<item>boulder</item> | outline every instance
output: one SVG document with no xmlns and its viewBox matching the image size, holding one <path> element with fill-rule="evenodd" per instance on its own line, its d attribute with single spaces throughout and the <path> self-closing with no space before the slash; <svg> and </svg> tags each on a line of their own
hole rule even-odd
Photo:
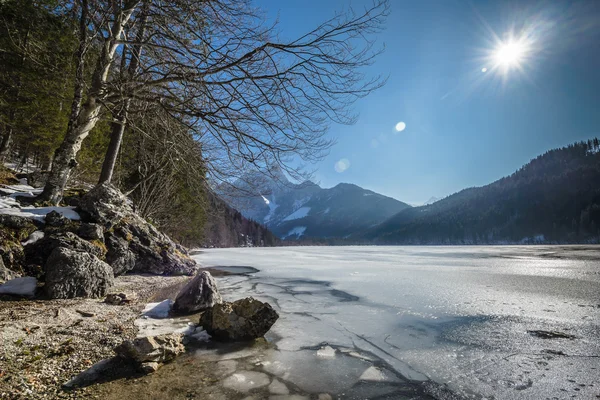
<svg viewBox="0 0 600 400">
<path fill-rule="evenodd" d="M 201 271 L 189 282 L 188 282 L 178 294 L 173 305 L 173 311 L 177 313 L 192 313 L 209 309 L 218 303 L 222 303 L 222 299 L 220 295 L 215 281 L 208 271 Z"/>
<path fill-rule="evenodd" d="M 60 227 L 69 224 L 70 220 L 58 212 L 54 210 L 45 215 L 45 224 L 54 227 Z"/>
<path fill-rule="evenodd" d="M 28 232 L 20 239 L 26 238 L 31 232 L 44 225 L 40 221 L 26 217 L 16 215 L 4 214 L 0 214 L 0 226 L 2 226 L 14 230 L 24 231 Z"/>
<path fill-rule="evenodd" d="M 89 220 L 102 226 L 105 231 L 104 238 L 108 251 L 106 259 L 113 269 L 116 276 L 129 271 L 166 275 L 193 275 L 197 270 L 198 266 L 189 256 L 186 250 L 176 244 L 167 236 L 160 232 L 153 226 L 135 213 L 129 200 L 117 189 L 111 185 L 106 183 L 97 186 L 80 199 L 79 208 L 82 213 L 89 216 Z"/>
<path fill-rule="evenodd" d="M 104 183 L 96 186 L 82 197 L 79 202 L 79 209 L 88 214 L 93 221 L 102 225 L 105 229 L 109 230 L 123 219 L 133 213 L 130 201 L 116 188 L 108 183 Z"/>
<path fill-rule="evenodd" d="M 95 298 L 104 296 L 113 284 L 113 272 L 110 266 L 93 255 L 82 251 L 73 250 L 62 247 L 58 247 L 51 253 L 46 262 L 46 268 L 45 289 L 49 297 L 54 299 L 59 298 L 64 298 L 87 297 Z"/>
<path fill-rule="evenodd" d="M 65 232 L 61 233 L 56 233 L 48 235 L 24 247 L 26 264 L 45 265 L 48 258 L 53 251 L 58 248 L 64 248 L 72 250 L 90 253 L 100 259 L 104 259 L 106 254 L 106 249 L 101 242 L 94 244 L 81 238 L 72 232 Z"/>
<path fill-rule="evenodd" d="M 84 239 L 89 240 L 96 240 L 104 242 L 104 232 L 102 226 L 98 224 L 92 223 L 82 223 L 79 228 L 77 232 L 78 236 Z"/>
<path fill-rule="evenodd" d="M 183 334 L 173 333 L 147 337 L 143 337 L 125 341 L 114 349 L 117 356 L 137 364 L 141 370 L 147 373 L 156 371 L 161 363 L 170 362 L 179 355 L 185 352 L 185 348 L 183 344 Z"/>
<path fill-rule="evenodd" d="M 28 185 L 32 186 L 37 188 L 42 187 L 46 184 L 47 179 L 49 175 L 49 171 L 35 171 L 26 175 L 26 177 Z"/>
<path fill-rule="evenodd" d="M 5 265 L 8 269 L 15 271 L 22 272 L 25 265 L 23 247 L 21 242 L 27 239 L 38 227 L 32 222 L 39 222 L 24 217 L 0 214 L 0 258 L 2 258 Z M 43 224 L 39 223 L 41 227 Z"/>
<path fill-rule="evenodd" d="M 8 281 L 1 285 L 0 286 L 0 294 L 24 297 L 34 297 L 37 286 L 37 279 L 33 277 L 20 277 Z"/>
<path fill-rule="evenodd" d="M 229 341 L 246 340 L 263 337 L 280 316 L 268 303 L 267 304 L 250 297 L 233 302 L 224 302 L 216 305 L 203 313 L 200 319 L 200 325 L 212 336 L 216 339 Z"/>
<path fill-rule="evenodd" d="M 105 244 L 107 248 L 106 261 L 113 269 L 115 276 L 123 274 L 134 269 L 136 262 L 136 255 L 133 251 L 129 249 L 129 242 L 124 238 L 113 233 L 107 233 L 105 239 Z"/>
</svg>

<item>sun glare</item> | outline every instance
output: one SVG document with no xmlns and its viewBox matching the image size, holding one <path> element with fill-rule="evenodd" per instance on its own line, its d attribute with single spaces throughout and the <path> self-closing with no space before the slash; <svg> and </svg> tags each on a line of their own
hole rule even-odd
<svg viewBox="0 0 600 400">
<path fill-rule="evenodd" d="M 496 61 L 499 65 L 503 65 L 508 67 L 517 65 L 521 63 L 525 54 L 525 48 L 523 44 L 516 42 L 502 43 L 496 51 L 495 56 Z"/>
</svg>

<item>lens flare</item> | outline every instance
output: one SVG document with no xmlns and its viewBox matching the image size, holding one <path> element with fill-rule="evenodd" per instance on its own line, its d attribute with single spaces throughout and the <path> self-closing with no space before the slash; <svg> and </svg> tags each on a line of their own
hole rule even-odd
<svg viewBox="0 0 600 400">
<path fill-rule="evenodd" d="M 506 43 L 501 43 L 497 49 L 495 50 L 494 57 L 496 64 L 501 66 L 508 67 L 517 66 L 523 62 L 526 55 L 526 47 L 524 43 L 514 41 L 510 41 Z"/>
</svg>

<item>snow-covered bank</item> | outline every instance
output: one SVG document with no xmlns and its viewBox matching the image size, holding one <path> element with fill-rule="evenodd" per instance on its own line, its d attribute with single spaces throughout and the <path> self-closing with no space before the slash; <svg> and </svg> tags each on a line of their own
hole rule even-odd
<svg viewBox="0 0 600 400">
<path fill-rule="evenodd" d="M 75 207 L 67 206 L 49 206 L 45 207 L 23 206 L 15 199 L 18 197 L 35 197 L 41 193 L 42 188 L 37 188 L 24 184 L 18 185 L 0 185 L 0 215 L 10 215 L 24 217 L 34 219 L 43 222 L 47 214 L 54 211 L 71 220 L 80 220 L 79 214 L 75 211 Z"/>
</svg>

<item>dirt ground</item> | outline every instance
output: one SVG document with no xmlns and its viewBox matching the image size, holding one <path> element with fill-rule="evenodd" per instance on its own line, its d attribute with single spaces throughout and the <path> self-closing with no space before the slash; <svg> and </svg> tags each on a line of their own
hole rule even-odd
<svg viewBox="0 0 600 400">
<path fill-rule="evenodd" d="M 183 276 L 172 277 L 144 275 L 127 275 L 116 278 L 112 293 L 130 293 L 135 300 L 126 305 L 112 305 L 104 303 L 102 299 L 34 300 L 12 300 L 8 298 L 0 299 L 0 338 L 2 345 L 0 349 L 0 399 L 28 399 L 81 398 L 88 397 L 86 388 L 75 391 L 64 391 L 62 385 L 80 372 L 99 361 L 114 356 L 113 349 L 124 340 L 135 337 L 137 332 L 134 322 L 146 303 L 174 297 L 183 284 L 191 278 Z"/>
</svg>

